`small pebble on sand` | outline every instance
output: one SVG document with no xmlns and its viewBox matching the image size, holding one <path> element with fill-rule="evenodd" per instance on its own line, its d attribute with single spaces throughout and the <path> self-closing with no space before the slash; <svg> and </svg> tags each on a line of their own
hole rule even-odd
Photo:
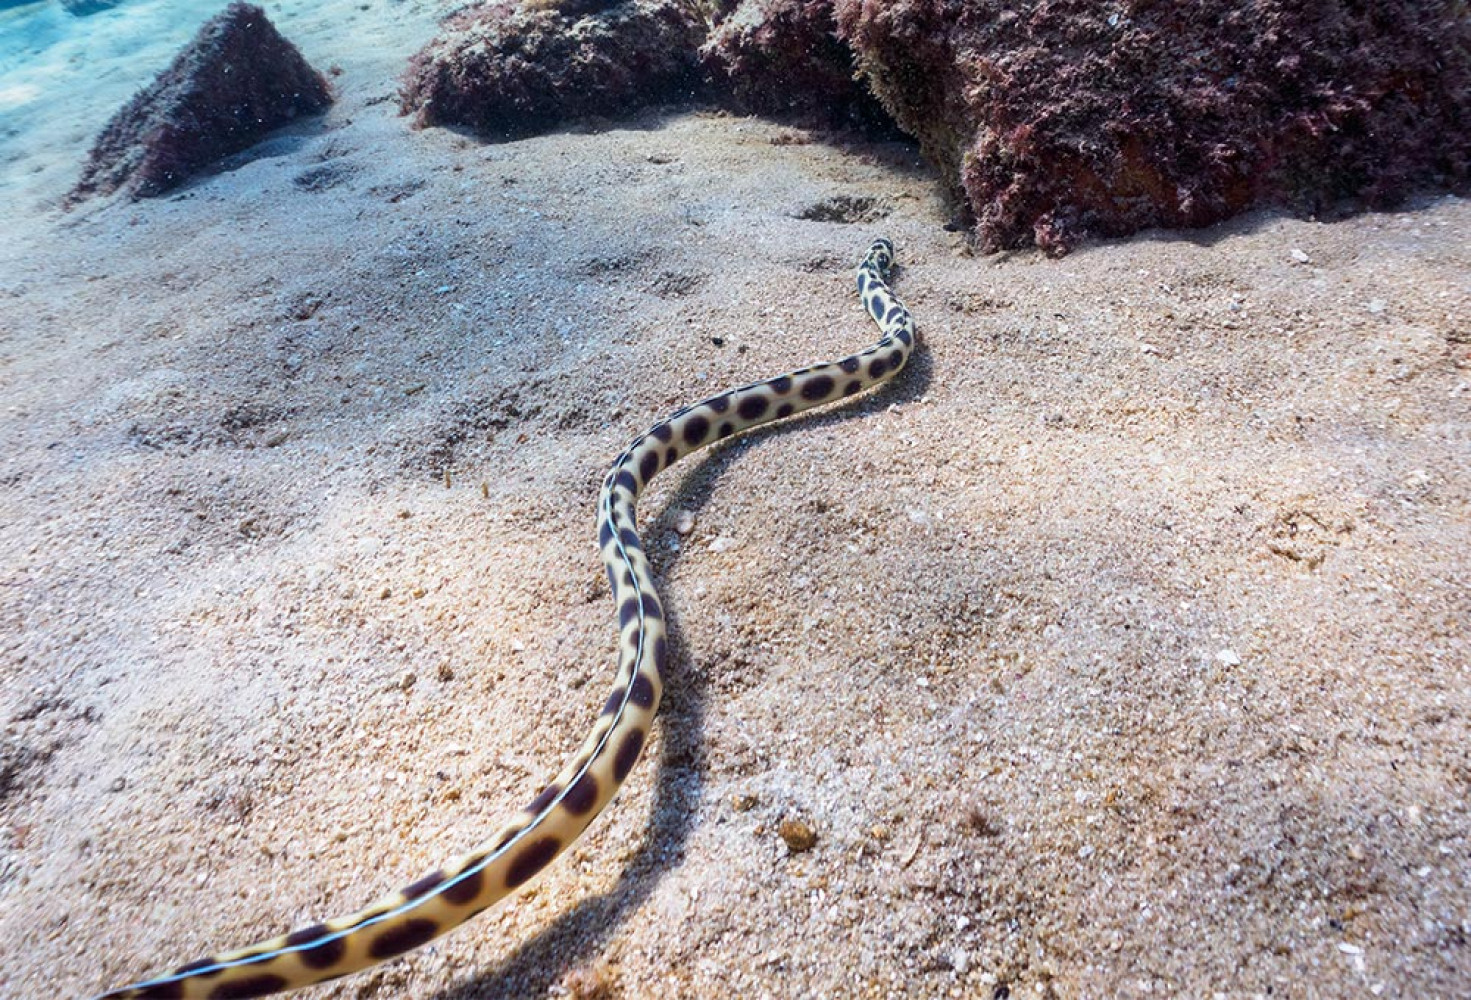
<svg viewBox="0 0 1471 1000">
<path fill-rule="evenodd" d="M 817 841 L 817 834 L 808 823 L 802 820 L 789 818 L 782 821 L 778 828 L 778 832 L 791 853 L 795 854 L 805 852 L 812 849 Z"/>
</svg>

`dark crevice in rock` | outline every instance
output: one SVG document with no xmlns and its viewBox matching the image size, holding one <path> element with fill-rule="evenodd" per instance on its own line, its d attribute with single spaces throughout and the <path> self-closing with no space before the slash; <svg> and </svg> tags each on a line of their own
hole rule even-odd
<svg viewBox="0 0 1471 1000">
<path fill-rule="evenodd" d="M 763 115 L 806 127 L 858 129 L 881 138 L 895 138 L 898 133 L 891 118 L 856 73 L 854 54 L 838 35 L 832 0 L 743 0 L 718 19 L 700 51 L 701 66 L 713 97 L 739 113 Z"/>
</svg>

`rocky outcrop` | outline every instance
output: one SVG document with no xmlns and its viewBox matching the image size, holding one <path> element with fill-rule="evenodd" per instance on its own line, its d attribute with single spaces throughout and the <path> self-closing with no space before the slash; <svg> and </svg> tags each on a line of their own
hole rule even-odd
<svg viewBox="0 0 1471 1000">
<path fill-rule="evenodd" d="M 546 130 L 573 119 L 595 115 L 623 115 L 641 106 L 688 97 L 696 81 L 696 53 L 707 29 L 695 5 L 675 0 L 560 0 L 525 0 L 521 3 L 497 2 L 475 5 L 449 18 L 442 33 L 412 59 L 404 80 L 400 106 L 421 125 L 457 125 L 503 139 Z"/>
<path fill-rule="evenodd" d="M 159 196 L 223 157 L 248 148 L 270 131 L 299 117 L 324 110 L 332 101 L 328 84 L 278 32 L 259 7 L 237 1 L 203 26 L 194 39 L 150 86 L 138 94 L 111 120 L 95 143 L 82 176 L 69 198 L 73 202 L 89 196 L 122 190 L 135 197 Z"/>
<path fill-rule="evenodd" d="M 1199 227 L 1259 204 L 1280 204 L 1310 212 L 1345 197 L 1384 207 L 1420 185 L 1464 186 L 1471 163 L 1471 21 L 1463 0 L 1194 0 L 1100 4 L 1087 0 L 835 0 L 840 32 L 855 51 L 862 72 L 899 125 L 914 136 L 967 208 L 989 249 L 1035 244 L 1060 253 L 1087 235 L 1123 235 L 1151 226 Z"/>
<path fill-rule="evenodd" d="M 832 0 L 743 0 L 726 16 L 720 18 L 701 50 L 701 64 L 711 87 L 721 102 L 742 113 L 768 115 L 811 126 L 871 126 L 889 119 L 862 81 L 857 80 L 852 50 L 838 36 Z"/>
<path fill-rule="evenodd" d="M 987 249 L 1035 245 L 1059 254 L 1088 236 L 1120 236 L 1150 227 L 1197 227 L 1263 204 L 1313 212 L 1346 199 L 1386 207 L 1418 187 L 1465 187 L 1471 180 L 1471 19 L 1464 0 L 1210 0 L 1097 2 L 1076 0 L 498 0 L 463 10 L 413 62 L 405 82 L 402 106 L 423 124 L 455 124 L 500 137 L 531 134 L 586 115 L 620 116 L 643 105 L 687 97 L 701 80 L 705 94 L 740 112 L 772 115 L 814 125 L 893 123 L 918 139 Z"/>
</svg>

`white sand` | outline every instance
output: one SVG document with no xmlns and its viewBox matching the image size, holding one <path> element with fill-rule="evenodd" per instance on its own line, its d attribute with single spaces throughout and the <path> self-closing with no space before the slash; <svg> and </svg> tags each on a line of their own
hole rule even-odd
<svg viewBox="0 0 1471 1000">
<path fill-rule="evenodd" d="M 1217 229 L 1091 246 L 1067 258 L 967 256 L 945 231 L 934 178 L 901 147 L 836 147 L 772 124 L 686 112 L 500 146 L 408 127 L 384 101 L 405 52 L 350 59 L 281 22 L 315 62 L 342 61 L 342 100 L 322 126 L 170 199 L 57 214 L 44 206 L 66 186 L 57 153 L 0 262 L 0 943 L 0 997 L 79 996 L 359 905 L 473 844 L 539 788 L 597 714 L 612 666 L 614 624 L 592 538 L 592 506 L 603 467 L 638 430 L 700 394 L 864 346 L 874 333 L 850 292 L 850 268 L 876 232 L 894 237 L 925 347 L 912 369 L 875 396 L 731 443 L 666 475 L 642 506 L 676 633 L 675 683 L 649 755 L 605 818 L 530 890 L 431 948 L 309 994 L 324 998 L 991 996 L 1453 997 L 1471 995 L 1471 511 L 1471 204 L 1448 198 L 1322 225 L 1263 213 Z M 871 198 L 886 217 L 869 225 L 802 221 L 795 215 L 832 196 Z M 792 857 L 776 830 L 786 817 L 811 824 L 817 848 Z"/>
</svg>

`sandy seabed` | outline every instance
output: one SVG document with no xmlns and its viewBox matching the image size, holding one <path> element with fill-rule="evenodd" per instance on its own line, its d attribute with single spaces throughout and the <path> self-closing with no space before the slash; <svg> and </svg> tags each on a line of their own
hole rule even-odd
<svg viewBox="0 0 1471 1000">
<path fill-rule="evenodd" d="M 873 395 L 728 442 L 667 472 L 645 496 L 644 525 L 676 636 L 672 686 L 649 753 L 607 815 L 530 889 L 430 948 L 304 995 L 326 998 L 700 997 L 1467 997 L 1471 981 L 1471 204 L 1451 197 L 1325 223 L 1260 213 L 1217 228 L 1089 246 L 1064 259 L 973 256 L 948 232 L 935 178 L 905 146 L 841 144 L 775 124 L 688 109 L 503 145 L 409 127 L 393 110 L 391 77 L 359 85 L 348 60 L 333 112 L 167 200 L 24 213 L 0 256 L 0 997 L 78 997 L 364 904 L 474 844 L 532 795 L 581 740 L 609 687 L 616 628 L 592 534 L 594 497 L 607 462 L 639 431 L 685 401 L 867 345 L 874 333 L 851 292 L 851 268 L 880 232 L 900 246 L 895 288 L 915 312 L 924 343 L 909 371 Z M 815 830 L 816 848 L 794 855 L 777 830 L 788 819 Z"/>
</svg>

